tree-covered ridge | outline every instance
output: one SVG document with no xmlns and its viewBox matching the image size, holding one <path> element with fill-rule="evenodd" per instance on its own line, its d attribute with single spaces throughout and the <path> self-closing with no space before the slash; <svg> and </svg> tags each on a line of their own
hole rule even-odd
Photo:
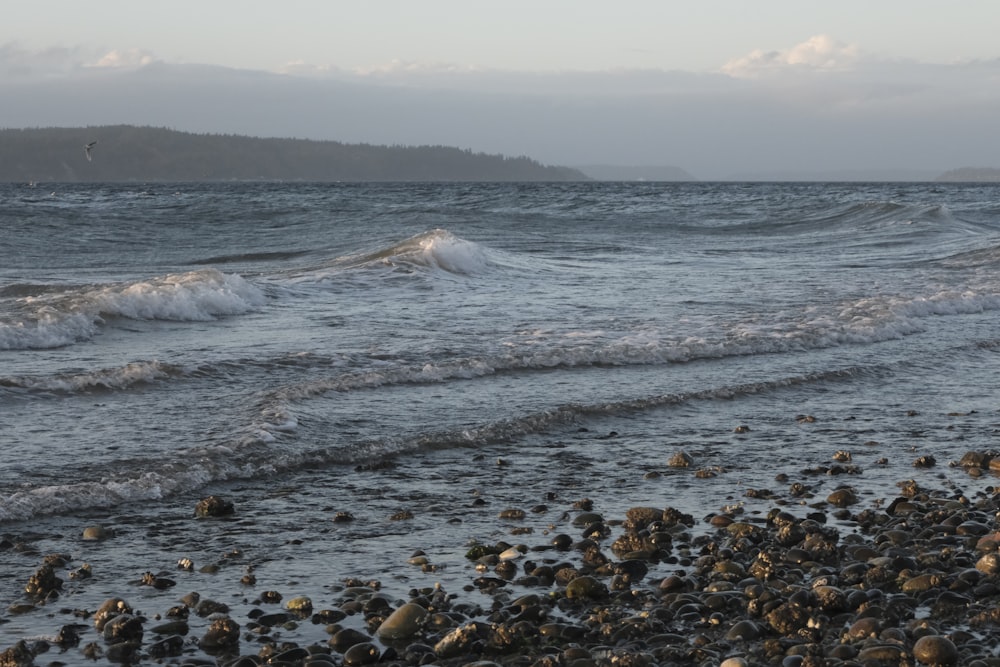
<svg viewBox="0 0 1000 667">
<path fill-rule="evenodd" d="M 563 181 L 588 180 L 584 174 L 572 168 L 546 166 L 529 158 L 486 154 L 444 146 L 390 146 L 293 139 L 248 137 L 236 135 L 197 134 L 161 128 L 123 125 L 75 128 L 2 129 L 0 135 L 0 182 L 79 182 L 281 180 L 326 182 L 345 181 Z M 89 159 L 84 147 L 94 142 L 92 147 Z"/>
</svg>

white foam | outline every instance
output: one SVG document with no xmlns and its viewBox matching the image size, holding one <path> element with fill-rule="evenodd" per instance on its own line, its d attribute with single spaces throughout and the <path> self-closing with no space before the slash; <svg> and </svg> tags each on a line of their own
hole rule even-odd
<svg viewBox="0 0 1000 667">
<path fill-rule="evenodd" d="M 19 316 L 0 322 L 0 350 L 60 348 L 93 337 L 108 317 L 120 317 L 141 320 L 206 321 L 219 317 L 243 314 L 259 308 L 265 301 L 262 291 L 238 275 L 224 274 L 212 268 L 180 274 L 172 274 L 147 280 L 96 287 L 73 288 L 18 299 Z"/>
<path fill-rule="evenodd" d="M 421 263 L 453 273 L 472 275 L 482 273 L 488 265 L 488 260 L 485 252 L 482 247 L 475 243 L 459 238 L 444 230 L 436 230 L 417 238 L 422 255 Z"/>
<path fill-rule="evenodd" d="M 178 369 L 155 360 L 151 361 L 129 363 L 122 367 L 96 370 L 91 372 L 76 374 L 62 374 L 49 377 L 15 377 L 3 379 L 3 385 L 14 386 L 33 391 L 62 392 L 73 393 L 97 389 L 124 389 L 137 384 L 156 381 L 177 373 Z"/>
</svg>

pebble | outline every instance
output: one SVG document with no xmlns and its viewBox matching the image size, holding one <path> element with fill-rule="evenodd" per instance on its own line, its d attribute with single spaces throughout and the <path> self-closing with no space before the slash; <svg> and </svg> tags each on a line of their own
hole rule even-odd
<svg viewBox="0 0 1000 667">
<path fill-rule="evenodd" d="M 923 664 L 989 665 L 1000 651 L 1000 489 L 975 495 L 950 487 L 944 491 L 929 490 L 909 479 L 888 488 L 886 502 L 861 502 L 849 486 L 829 491 L 831 478 L 808 487 L 790 482 L 786 493 L 754 489 L 757 498 L 775 502 L 770 513 L 753 510 L 754 505 L 734 495 L 700 521 L 672 509 L 646 505 L 631 507 L 622 517 L 602 512 L 588 499 L 557 507 L 557 498 L 547 498 L 550 525 L 534 544 L 476 544 L 466 554 L 469 559 L 450 570 L 468 569 L 468 596 L 447 594 L 442 586 L 411 589 L 408 601 L 380 591 L 379 582 L 359 579 L 306 588 L 318 601 L 333 608 L 313 614 L 313 597 L 290 598 L 281 610 L 280 593 L 264 590 L 256 601 L 232 577 L 234 610 L 192 593 L 183 597 L 185 607 L 151 610 L 148 619 L 166 618 L 143 633 L 146 611 L 137 613 L 122 598 L 110 598 L 95 612 L 75 611 L 87 624 L 67 625 L 56 640 L 17 644 L 0 653 L 0 664 L 16 664 L 25 649 L 33 660 L 53 641 L 65 652 L 67 665 L 80 655 L 134 662 L 141 655 L 160 662 L 183 656 L 181 665 L 228 664 L 231 667 L 267 664 L 368 666 L 379 661 L 408 667 L 431 664 L 651 667 L 658 664 L 747 665 Z M 54 576 L 69 567 L 70 556 L 47 559 L 31 581 L 56 592 Z M 154 587 L 133 588 L 148 608 L 169 596 Z M 329 643 L 319 646 L 306 643 L 310 627 L 329 632 Z M 264 568 L 256 570 L 263 586 L 303 586 L 303 582 L 265 580 Z M 414 581 L 423 574 L 410 568 L 398 570 L 397 581 Z M 49 600 L 32 598 L 25 613 L 49 607 Z M 192 583 L 205 579 L 192 571 L 177 574 Z M 219 560 L 221 571 L 235 573 L 228 556 Z M 254 571 L 246 559 L 238 563 L 243 572 Z"/>
<path fill-rule="evenodd" d="M 417 634 L 427 621 L 429 615 L 427 610 L 418 604 L 411 602 L 399 607 L 381 623 L 376 633 L 380 639 L 393 640 L 409 638 Z"/>
<path fill-rule="evenodd" d="M 919 638 L 913 646 L 913 656 L 921 663 L 938 667 L 958 664 L 959 658 L 958 649 L 952 641 L 946 637 L 938 635 L 926 635 Z"/>
</svg>

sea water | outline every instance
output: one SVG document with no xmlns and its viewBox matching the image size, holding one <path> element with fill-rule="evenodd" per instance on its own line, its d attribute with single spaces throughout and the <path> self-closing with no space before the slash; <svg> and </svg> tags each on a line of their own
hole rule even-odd
<svg viewBox="0 0 1000 667">
<path fill-rule="evenodd" d="M 761 517 L 793 481 L 807 486 L 802 512 L 842 484 L 855 486 L 865 507 L 891 501 L 901 479 L 957 497 L 992 491 L 993 477 L 973 478 L 950 464 L 968 451 L 995 449 L 1000 431 L 1000 187 L 995 185 L 915 184 L 572 183 L 565 184 L 233 184 L 0 185 L 0 609 L 23 602 L 25 582 L 49 552 L 91 565 L 93 578 L 67 581 L 59 601 L 19 614 L 0 612 L 0 649 L 23 637 L 47 636 L 112 595 L 124 597 L 150 614 L 164 612 L 185 591 L 198 590 L 238 608 L 269 588 L 330 603 L 331 588 L 350 577 L 377 579 L 395 594 L 437 583 L 458 590 L 475 574 L 463 556 L 471 542 L 545 543 L 556 533 L 578 534 L 567 510 L 584 497 L 611 519 L 633 505 L 672 506 L 698 519 L 724 509 Z M 194 504 L 211 493 L 235 503 L 229 521 L 195 520 Z M 137 584 L 144 572 L 170 573 L 179 587 L 162 592 Z M 98 543 L 81 540 L 84 527 L 104 525 L 114 536 Z M 836 452 L 851 453 L 849 472 L 828 475 Z M 406 562 L 419 548 L 433 565 L 422 569 Z M 528 511 L 519 522 L 497 518 L 508 507 Z M 692 457 L 687 469 L 667 465 L 680 450 Z M 921 456 L 934 456 L 934 467 L 913 467 Z M 194 571 L 176 569 L 180 558 L 192 559 Z M 256 587 L 239 583 L 251 571 Z"/>
</svg>

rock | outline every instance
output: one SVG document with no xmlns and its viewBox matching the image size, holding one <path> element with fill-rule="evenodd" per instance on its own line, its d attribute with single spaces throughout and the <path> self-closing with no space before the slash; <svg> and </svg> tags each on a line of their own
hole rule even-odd
<svg viewBox="0 0 1000 667">
<path fill-rule="evenodd" d="M 453 658 L 470 652 L 482 639 L 488 632 L 488 626 L 478 622 L 471 622 L 454 629 L 444 636 L 434 647 L 435 654 L 440 658 L 444 659 Z"/>
<path fill-rule="evenodd" d="M 184 637 L 177 635 L 172 635 L 164 638 L 149 645 L 148 650 L 150 656 L 157 659 L 167 657 L 176 657 L 181 655 L 184 647 Z"/>
<path fill-rule="evenodd" d="M 55 570 L 51 563 L 45 562 L 39 568 L 29 579 L 25 587 L 25 591 L 30 597 L 41 600 L 57 595 L 62 586 L 63 581 L 55 575 Z"/>
<path fill-rule="evenodd" d="M 95 627 L 99 632 L 103 632 L 105 625 L 112 619 L 123 614 L 132 614 L 132 609 L 125 601 L 120 598 L 110 598 L 104 602 L 94 615 L 94 621 Z"/>
<path fill-rule="evenodd" d="M 213 621 L 199 644 L 200 648 L 210 654 L 215 654 L 228 651 L 238 646 L 240 638 L 240 627 L 232 618 L 224 617 Z"/>
<path fill-rule="evenodd" d="M 371 638 L 359 631 L 353 628 L 345 628 L 336 632 L 329 641 L 329 645 L 335 650 L 340 653 L 344 653 L 351 647 L 355 645 L 370 642 Z"/>
<path fill-rule="evenodd" d="M 846 594 L 841 590 L 833 586 L 817 586 L 813 590 L 818 605 L 824 612 L 831 613 L 836 613 L 846 611 L 848 607 Z"/>
<path fill-rule="evenodd" d="M 365 643 L 356 644 L 348 649 L 344 654 L 344 664 L 349 666 L 366 665 L 373 664 L 378 661 L 381 655 L 379 649 L 372 643 L 365 642 Z"/>
<path fill-rule="evenodd" d="M 977 562 L 975 566 L 978 571 L 988 575 L 992 575 L 1000 573 L 1000 553 L 996 552 L 985 553 Z"/>
<path fill-rule="evenodd" d="M 121 614 L 108 620 L 104 625 L 102 632 L 105 641 L 110 644 L 114 644 L 126 642 L 141 642 L 143 635 L 142 618 L 129 614 Z"/>
<path fill-rule="evenodd" d="M 288 600 L 285 604 L 285 607 L 288 611 L 301 616 L 312 614 L 313 604 L 310 598 L 306 596 L 299 596 Z"/>
<path fill-rule="evenodd" d="M 784 635 L 793 635 L 806 626 L 809 620 L 809 614 L 807 610 L 795 604 L 787 603 L 783 603 L 766 615 L 766 619 L 773 629 L 778 633 Z"/>
<path fill-rule="evenodd" d="M 189 626 L 187 620 L 176 620 L 158 624 L 150 629 L 152 633 L 160 636 L 179 635 L 184 636 L 188 634 L 189 630 Z"/>
<path fill-rule="evenodd" d="M 735 623 L 726 634 L 725 639 L 729 641 L 745 641 L 758 639 L 761 635 L 761 629 L 757 624 L 750 620 L 744 619 Z"/>
<path fill-rule="evenodd" d="M 854 622 L 847 630 L 844 635 L 844 641 L 859 641 L 864 639 L 877 637 L 881 630 L 881 622 L 876 618 L 870 616 L 861 618 Z"/>
<path fill-rule="evenodd" d="M 227 604 L 208 599 L 197 601 L 194 611 L 200 617 L 205 618 L 214 614 L 225 614 L 229 613 L 230 609 Z"/>
<path fill-rule="evenodd" d="M 903 647 L 893 644 L 877 644 L 862 649 L 858 654 L 857 658 L 864 664 L 873 663 L 878 665 L 887 664 L 895 665 L 902 664 L 901 659 L 903 656 Z"/>
<path fill-rule="evenodd" d="M 749 663 L 744 658 L 740 657 L 731 657 L 724 660 L 720 663 L 720 667 L 749 667 Z"/>
<path fill-rule="evenodd" d="M 853 489 L 845 487 L 834 491 L 827 497 L 827 502 L 838 507 L 844 507 L 855 504 L 858 502 L 857 496 Z"/>
<path fill-rule="evenodd" d="M 109 662 L 128 664 L 132 664 L 136 662 L 137 655 L 141 646 L 141 642 L 120 642 L 108 646 L 106 653 L 106 657 Z"/>
<path fill-rule="evenodd" d="M 392 640 L 408 638 L 416 635 L 427 621 L 428 613 L 426 609 L 418 604 L 411 602 L 399 607 L 380 625 L 376 633 L 381 640 Z"/>
<path fill-rule="evenodd" d="M 969 451 L 959 460 L 959 465 L 964 468 L 974 468 L 985 469 L 990 467 L 990 463 L 993 458 L 992 454 L 983 452 Z"/>
<path fill-rule="evenodd" d="M 34 665 L 33 654 L 29 649 L 25 641 L 21 640 L 11 647 L 0 653 L 0 666 L 5 667 L 31 667 Z"/>
<path fill-rule="evenodd" d="M 602 599 L 608 595 L 608 589 L 604 583 L 591 576 L 580 576 L 569 582 L 566 586 L 565 592 L 567 597 L 571 599 Z"/>
<path fill-rule="evenodd" d="M 946 637 L 939 635 L 925 635 L 917 640 L 912 649 L 913 657 L 922 663 L 935 666 L 948 666 L 957 664 L 959 657 L 958 649 L 952 641 Z"/>
<path fill-rule="evenodd" d="M 85 541 L 101 541 L 107 539 L 112 536 L 113 532 L 101 526 L 97 525 L 98 526 L 90 526 L 84 529 L 82 533 L 82 539 Z"/>
<path fill-rule="evenodd" d="M 220 517 L 234 514 L 234 507 L 232 503 L 223 499 L 213 495 L 200 500 L 195 507 L 194 515 L 199 518 L 212 517 Z"/>
<path fill-rule="evenodd" d="M 678 467 L 689 467 L 693 462 L 693 457 L 683 450 L 679 450 L 670 457 L 668 461 L 668 466 L 677 468 Z"/>
</svg>

